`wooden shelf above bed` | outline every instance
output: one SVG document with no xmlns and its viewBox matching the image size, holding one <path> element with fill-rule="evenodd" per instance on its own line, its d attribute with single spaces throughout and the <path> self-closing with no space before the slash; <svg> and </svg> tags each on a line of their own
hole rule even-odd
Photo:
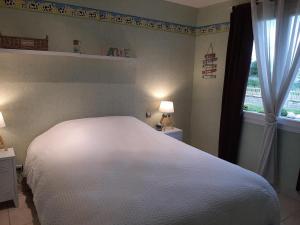
<svg viewBox="0 0 300 225">
<path fill-rule="evenodd" d="M 77 53 L 67 52 L 44 51 L 31 50 L 13 49 L 8 49 L 0 48 L 0 54 L 5 53 L 17 54 L 32 55 L 50 56 L 69 57 L 77 58 L 94 59 L 103 60 L 114 61 L 118 61 L 129 62 L 133 63 L 136 62 L 136 58 L 120 57 L 109 56 L 93 55 Z"/>
</svg>

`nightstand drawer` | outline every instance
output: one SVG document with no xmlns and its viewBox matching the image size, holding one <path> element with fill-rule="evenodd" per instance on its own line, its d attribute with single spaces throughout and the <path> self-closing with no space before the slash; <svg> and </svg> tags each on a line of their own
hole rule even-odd
<svg viewBox="0 0 300 225">
<path fill-rule="evenodd" d="M 4 172 L 6 172 L 10 170 L 11 170 L 12 164 L 11 165 L 11 160 L 4 160 L 0 161 L 0 174 Z"/>
<path fill-rule="evenodd" d="M 4 196 L 9 194 L 9 197 L 11 197 L 11 190 L 13 190 L 14 185 L 13 176 L 11 171 L 6 171 L 8 172 L 0 172 L 0 196 Z"/>
</svg>

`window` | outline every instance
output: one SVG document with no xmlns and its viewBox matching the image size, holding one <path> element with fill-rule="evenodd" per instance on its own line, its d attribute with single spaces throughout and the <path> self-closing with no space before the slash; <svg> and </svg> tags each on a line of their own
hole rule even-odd
<svg viewBox="0 0 300 225">
<path fill-rule="evenodd" d="M 257 66 L 255 49 L 255 45 L 253 45 L 252 56 L 249 75 L 247 86 L 246 94 L 244 104 L 244 110 L 246 111 L 258 113 L 264 113 L 260 85 L 258 74 Z M 291 88 L 290 92 L 281 112 L 281 117 L 291 119 L 300 120 L 300 70 Z"/>
<path fill-rule="evenodd" d="M 255 48 L 255 44 L 253 44 L 252 56 L 248 81 L 245 99 L 244 106 L 244 110 L 246 111 L 260 113 L 264 113 L 264 110 L 262 101 L 260 85 L 258 76 L 257 67 Z M 290 92 L 286 101 L 281 111 L 281 117 L 286 118 L 298 120 L 300 121 L 300 70 L 291 88 Z M 275 20 L 270 20 L 270 34 L 275 37 L 275 27 L 276 23 Z M 275 44 L 275 38 L 274 41 Z"/>
</svg>

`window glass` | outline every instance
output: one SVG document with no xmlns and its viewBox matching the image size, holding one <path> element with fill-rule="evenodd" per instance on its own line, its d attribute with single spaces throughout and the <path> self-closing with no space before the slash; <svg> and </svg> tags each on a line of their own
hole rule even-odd
<svg viewBox="0 0 300 225">
<path fill-rule="evenodd" d="M 287 117 L 287 118 L 300 120 L 300 72 L 299 72 L 291 88 L 290 92 L 283 108 L 281 111 L 281 116 L 283 117 Z"/>
<path fill-rule="evenodd" d="M 259 113 L 264 113 L 263 105 L 262 100 L 260 84 L 258 76 L 257 62 L 256 60 L 255 45 L 253 45 L 251 64 L 250 67 L 246 93 L 244 104 L 244 110 L 247 111 Z M 293 84 L 291 88 L 290 92 L 281 112 L 281 116 L 286 118 L 300 120 L 300 71 L 299 71 Z"/>
<path fill-rule="evenodd" d="M 257 62 L 256 58 L 255 45 L 253 45 L 252 55 L 250 68 L 249 73 L 248 82 L 247 86 L 245 99 L 244 104 L 244 110 L 247 111 L 260 113 L 264 113 L 263 105 L 262 100 L 260 84 L 258 75 Z"/>
</svg>

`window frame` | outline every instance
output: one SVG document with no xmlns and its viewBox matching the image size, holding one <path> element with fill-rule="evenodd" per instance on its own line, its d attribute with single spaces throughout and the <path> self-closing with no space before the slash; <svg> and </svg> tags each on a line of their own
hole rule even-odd
<svg viewBox="0 0 300 225">
<path fill-rule="evenodd" d="M 285 117 L 281 117 L 281 115 L 278 119 L 278 128 L 286 131 L 296 133 L 300 133 L 300 121 L 298 120 L 290 119 Z M 244 122 L 258 125 L 263 126 L 265 125 L 265 114 L 263 113 L 259 113 L 247 111 L 243 110 L 244 114 Z"/>
</svg>

